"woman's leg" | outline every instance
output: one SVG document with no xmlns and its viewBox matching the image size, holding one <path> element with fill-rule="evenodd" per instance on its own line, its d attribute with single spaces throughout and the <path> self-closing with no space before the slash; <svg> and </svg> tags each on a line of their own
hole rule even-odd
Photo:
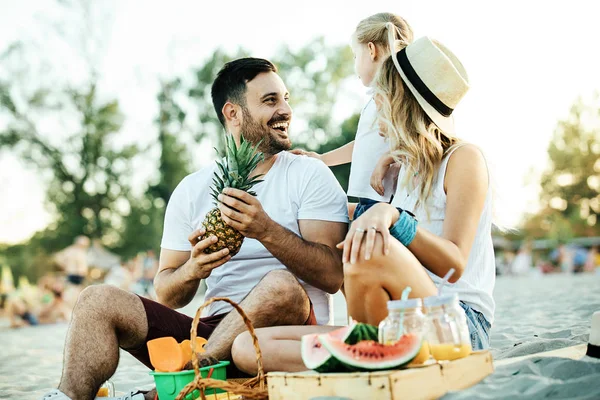
<svg viewBox="0 0 600 400">
<path fill-rule="evenodd" d="M 425 269 L 413 254 L 407 248 L 394 238 L 390 238 L 390 252 L 387 256 L 383 254 L 383 240 L 381 235 L 377 235 L 374 250 L 370 260 L 364 260 L 364 248 L 365 242 L 363 241 L 357 262 L 353 264 L 348 263 L 344 264 L 344 286 L 349 315 L 356 321 L 376 325 L 387 316 L 387 301 L 400 299 L 402 291 L 409 285 L 412 289 L 409 298 L 421 298 L 435 295 L 437 290 L 435 285 L 428 275 Z"/>
<path fill-rule="evenodd" d="M 301 337 L 306 334 L 325 333 L 341 327 L 324 325 L 322 326 L 280 326 L 257 329 L 256 332 L 262 354 L 264 372 L 278 371 L 294 372 L 307 370 L 301 358 Z M 233 344 L 232 351 L 232 357 L 234 362 L 238 369 L 251 375 L 257 375 L 257 368 L 256 355 L 250 334 L 247 331 L 237 336 Z"/>
</svg>

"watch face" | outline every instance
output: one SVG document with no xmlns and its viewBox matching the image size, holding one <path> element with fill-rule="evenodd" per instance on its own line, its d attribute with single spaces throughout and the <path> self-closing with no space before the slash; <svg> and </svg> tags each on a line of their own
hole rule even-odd
<svg viewBox="0 0 600 400">
<path fill-rule="evenodd" d="M 416 220 L 417 220 L 416 215 L 411 212 L 407 210 L 403 209 L 403 211 L 410 215 L 412 217 Z"/>
</svg>

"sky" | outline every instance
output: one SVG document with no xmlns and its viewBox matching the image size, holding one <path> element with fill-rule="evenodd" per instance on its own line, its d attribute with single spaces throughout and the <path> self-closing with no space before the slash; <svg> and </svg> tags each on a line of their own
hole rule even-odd
<svg viewBox="0 0 600 400">
<path fill-rule="evenodd" d="M 113 17 L 95 22 L 106 34 L 98 64 L 103 93 L 119 99 L 127 119 L 119 140 L 149 142 L 156 136 L 156 128 L 153 124 L 157 109 L 155 98 L 160 79 L 184 74 L 200 64 L 218 47 L 233 51 L 239 47 L 247 48 L 253 56 L 270 58 L 282 44 L 298 49 L 317 36 L 324 36 L 330 45 L 347 44 L 356 25 L 361 19 L 378 12 L 393 12 L 407 19 L 418 37 L 427 35 L 445 44 L 460 58 L 469 75 L 471 89 L 454 113 L 458 135 L 465 140 L 480 146 L 487 157 L 496 187 L 496 209 L 499 222 L 505 226 L 517 226 L 525 213 L 536 211 L 540 176 L 547 166 L 547 148 L 558 121 L 566 116 L 578 97 L 589 98 L 600 89 L 600 54 L 598 50 L 600 6 L 591 1 L 505 1 L 492 3 L 483 1 L 331 1 L 266 2 L 234 0 L 226 2 L 211 2 L 174 0 L 169 2 L 123 0 L 100 2 Z M 45 186 L 40 174 L 27 167 L 9 152 L 1 151 L 0 159 L 0 242 L 14 243 L 25 240 L 48 223 L 50 218 L 43 205 Z M 40 21 L 60 20 L 63 10 L 52 0 L 0 0 L 0 52 L 15 41 L 33 37 L 42 42 L 46 39 Z M 367 99 L 366 90 L 357 78 L 349 89 L 353 94 L 344 104 L 344 116 L 359 111 Z M 61 60 L 61 48 L 55 40 L 42 48 L 59 64 Z M 199 168 L 212 157 L 210 146 L 206 146 L 206 153 L 195 154 L 194 165 Z M 64 74 L 77 75 L 77 65 L 63 65 Z"/>
</svg>

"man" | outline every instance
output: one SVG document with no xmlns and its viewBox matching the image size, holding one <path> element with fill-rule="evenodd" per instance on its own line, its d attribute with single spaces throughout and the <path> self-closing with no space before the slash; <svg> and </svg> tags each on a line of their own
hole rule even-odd
<svg viewBox="0 0 600 400">
<path fill-rule="evenodd" d="M 82 286 L 88 272 L 88 262 L 87 255 L 90 244 L 89 238 L 85 236 L 77 236 L 73 244 L 62 250 L 55 255 L 55 260 L 66 273 L 67 282 L 78 287 Z"/>
<path fill-rule="evenodd" d="M 242 249 L 233 259 L 222 251 L 210 254 L 202 252 L 217 238 L 198 239 L 205 233 L 200 227 L 205 214 L 213 207 L 209 190 L 216 164 L 185 177 L 172 195 L 167 208 L 158 272 L 154 281 L 159 303 L 107 286 L 90 287 L 82 293 L 75 309 L 66 344 L 62 379 L 51 400 L 92 398 L 99 386 L 115 372 L 118 361 L 118 348 L 123 348 L 151 368 L 145 342 L 158 337 L 172 336 L 179 341 L 189 337 L 192 319 L 173 310 L 189 303 L 196 293 L 201 280 L 205 278 L 208 290 L 205 297 L 225 296 L 239 303 L 256 327 L 326 323 L 330 321 L 331 295 L 339 290 L 343 280 L 341 256 L 335 245 L 343 240 L 347 230 L 347 210 L 345 194 L 327 167 L 319 161 L 285 152 L 291 147 L 288 131 L 292 116 L 288 92 L 274 65 L 264 59 L 244 58 L 225 64 L 212 86 L 213 104 L 221 122 L 238 143 L 241 136 L 253 143 L 261 143 L 259 149 L 265 157 L 253 174 L 264 174 L 264 181 L 253 188 L 258 197 L 233 189 L 226 189 L 219 205 L 224 221 L 246 236 Z M 233 340 L 246 329 L 240 316 L 225 303 L 214 303 L 198 328 L 198 336 L 209 337 L 204 359 L 230 359 Z"/>
<path fill-rule="evenodd" d="M 66 304 L 70 307 L 74 306 L 80 293 L 83 290 L 89 267 L 88 262 L 88 253 L 90 245 L 90 239 L 85 236 L 81 235 L 76 237 L 73 244 L 55 254 L 54 258 L 58 265 L 64 270 L 66 277 L 67 285 L 64 296 Z"/>
</svg>

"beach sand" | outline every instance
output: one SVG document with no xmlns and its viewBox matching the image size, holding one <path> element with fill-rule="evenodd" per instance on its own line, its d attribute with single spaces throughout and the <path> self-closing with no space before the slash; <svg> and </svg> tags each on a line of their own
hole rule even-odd
<svg viewBox="0 0 600 400">
<path fill-rule="evenodd" d="M 573 276 L 565 275 L 535 277 L 502 277 L 498 279 L 494 296 L 497 303 L 496 318 L 491 337 L 492 352 L 496 360 L 562 348 L 587 342 L 590 328 L 591 315 L 600 309 L 600 276 L 586 275 Z M 497 368 L 496 372 L 481 383 L 467 390 L 446 395 L 443 399 L 469 399 L 474 398 L 497 399 L 513 398 L 534 399 L 600 399 L 600 361 L 587 358 L 578 361 L 554 358 L 533 358 Z M 8 329 L 8 320 L 0 319 L 0 341 L 2 348 L 0 355 L 0 399 L 39 399 L 45 393 L 57 385 L 61 375 L 62 351 L 68 324 Z M 121 359 L 116 373 L 111 379 L 119 392 L 137 388 L 150 388 L 153 382 L 146 368 L 125 352 L 121 352 Z M 335 296 L 336 324 L 343 324 L 346 319 L 343 297 Z M 182 310 L 191 316 L 203 300 L 199 297 Z"/>
</svg>

